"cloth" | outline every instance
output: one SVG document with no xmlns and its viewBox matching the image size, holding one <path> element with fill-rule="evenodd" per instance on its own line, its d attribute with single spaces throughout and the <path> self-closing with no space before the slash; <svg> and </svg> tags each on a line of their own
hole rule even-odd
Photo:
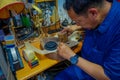
<svg viewBox="0 0 120 80">
<path fill-rule="evenodd" d="M 102 23 L 97 29 L 93 30 L 86 30 L 85 40 L 84 41 L 81 53 L 82 53 L 82 57 L 94 63 L 101 65 L 104 69 L 105 74 L 112 80 L 119 80 L 120 78 L 120 12 L 119 5 L 120 7 L 120 2 L 117 2 L 117 0 L 113 0 L 113 3 L 111 8 L 108 14 Z M 55 80 L 94 80 L 94 79 L 79 68 L 76 68 L 76 65 L 72 65 L 60 73 L 55 77 Z"/>
</svg>

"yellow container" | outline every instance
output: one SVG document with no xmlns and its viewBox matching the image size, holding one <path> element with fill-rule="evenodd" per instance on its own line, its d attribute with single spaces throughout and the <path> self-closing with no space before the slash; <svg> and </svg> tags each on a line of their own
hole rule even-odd
<svg viewBox="0 0 120 80">
<path fill-rule="evenodd" d="M 19 0 L 20 1 L 16 0 L 0 0 L 0 19 L 6 19 L 10 17 L 10 11 L 12 11 L 18 14 L 25 8 L 23 7 L 25 7 L 23 2 Z"/>
</svg>

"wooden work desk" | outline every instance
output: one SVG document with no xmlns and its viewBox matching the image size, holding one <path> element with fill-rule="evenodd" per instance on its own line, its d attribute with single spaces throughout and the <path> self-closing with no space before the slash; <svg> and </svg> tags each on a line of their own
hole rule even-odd
<svg viewBox="0 0 120 80">
<path fill-rule="evenodd" d="M 24 48 L 23 48 L 19 49 L 19 50 L 24 66 L 24 68 L 17 71 L 16 70 L 16 74 L 17 80 L 26 80 L 40 73 L 53 66 L 59 62 L 59 61 L 51 59 L 50 59 L 44 55 L 36 54 L 39 60 L 39 65 L 36 66 L 32 68 L 30 68 L 28 64 L 23 58 L 22 51 Z M 74 47 L 74 52 L 76 53 L 81 49 L 82 43 L 81 41 L 75 49 Z M 36 46 L 34 47 L 40 48 L 40 41 L 39 40 L 32 43 L 32 45 Z"/>
</svg>

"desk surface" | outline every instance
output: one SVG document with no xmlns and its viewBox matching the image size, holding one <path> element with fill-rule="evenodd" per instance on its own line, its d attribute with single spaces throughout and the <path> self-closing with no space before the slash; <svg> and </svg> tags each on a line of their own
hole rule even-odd
<svg viewBox="0 0 120 80">
<path fill-rule="evenodd" d="M 16 74 L 17 80 L 26 80 L 36 75 L 41 72 L 42 72 L 47 69 L 58 63 L 60 61 L 50 59 L 44 55 L 36 54 L 39 60 L 39 65 L 36 66 L 32 68 L 30 68 L 27 62 L 23 59 L 22 50 L 24 48 L 20 49 L 19 48 L 20 54 L 22 57 L 21 56 L 24 66 L 24 68 L 17 71 Z M 82 43 L 81 41 L 75 49 L 74 47 L 74 52 L 76 53 L 81 49 Z M 31 44 L 38 48 L 40 48 L 40 43 L 39 42 L 41 41 L 37 41 Z"/>
</svg>

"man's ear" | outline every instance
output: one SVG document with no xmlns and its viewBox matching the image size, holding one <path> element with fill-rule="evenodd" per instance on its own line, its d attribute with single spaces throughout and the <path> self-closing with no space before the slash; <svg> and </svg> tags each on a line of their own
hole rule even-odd
<svg viewBox="0 0 120 80">
<path fill-rule="evenodd" d="M 98 14 L 98 9 L 96 8 L 89 8 L 88 11 L 88 16 L 92 18 L 97 18 Z"/>
</svg>

